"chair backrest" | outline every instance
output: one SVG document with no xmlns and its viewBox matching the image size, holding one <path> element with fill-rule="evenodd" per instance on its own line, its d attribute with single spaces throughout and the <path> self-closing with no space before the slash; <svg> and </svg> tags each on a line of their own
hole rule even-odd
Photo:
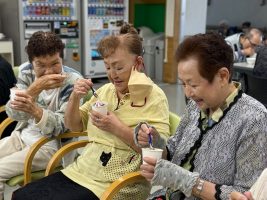
<svg viewBox="0 0 267 200">
<path fill-rule="evenodd" d="M 266 88 L 267 82 L 267 78 L 261 77 L 256 76 L 252 74 L 246 74 L 245 78 L 246 84 L 246 93 L 251 96 L 258 100 L 259 101 L 267 107 L 267 86 Z"/>
<path fill-rule="evenodd" d="M 84 103 L 89 100 L 90 100 L 93 95 L 91 89 L 83 99 L 83 103 Z"/>
<path fill-rule="evenodd" d="M 14 74 L 16 78 L 18 78 L 19 70 L 19 66 L 14 66 L 13 69 Z"/>
<path fill-rule="evenodd" d="M 170 134 L 173 135 L 174 135 L 178 126 L 180 122 L 180 117 L 174 113 L 172 112 L 169 113 L 170 130 Z"/>
</svg>

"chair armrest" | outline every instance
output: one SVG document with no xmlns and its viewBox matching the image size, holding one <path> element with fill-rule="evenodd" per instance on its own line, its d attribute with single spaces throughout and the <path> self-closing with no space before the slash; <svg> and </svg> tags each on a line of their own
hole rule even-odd
<svg viewBox="0 0 267 200">
<path fill-rule="evenodd" d="M 8 118 L 5 119 L 0 125 L 0 138 L 1 138 L 3 133 L 7 126 L 9 126 L 13 121 L 14 123 L 14 120 L 8 117 Z"/>
<path fill-rule="evenodd" d="M 89 142 L 89 140 L 82 140 L 78 141 L 75 141 L 65 145 L 62 147 L 53 155 L 48 164 L 45 172 L 45 176 L 47 176 L 51 174 L 54 170 L 56 166 L 57 166 L 59 162 L 62 158 L 62 157 L 71 151 L 75 149 L 80 148 L 86 146 Z"/>
<path fill-rule="evenodd" d="M 88 134 L 85 132 L 70 132 L 66 133 L 60 134 L 58 136 L 52 137 L 51 138 L 43 137 L 37 141 L 37 142 L 32 145 L 25 159 L 24 170 L 24 185 L 25 185 L 31 181 L 31 174 L 32 162 L 34 157 L 37 152 L 43 145 L 52 140 L 56 139 L 69 138 L 82 136 L 86 136 Z"/>
<path fill-rule="evenodd" d="M 121 177 L 112 183 L 108 189 L 104 192 L 100 199 L 101 200 L 112 200 L 115 195 L 119 190 L 128 185 L 139 182 L 143 182 L 147 180 L 139 173 L 141 172 L 131 172 Z"/>
</svg>

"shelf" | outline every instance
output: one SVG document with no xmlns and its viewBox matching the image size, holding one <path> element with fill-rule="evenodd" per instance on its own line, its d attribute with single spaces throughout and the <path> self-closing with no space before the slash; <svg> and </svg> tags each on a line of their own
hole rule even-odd
<svg viewBox="0 0 267 200">
<path fill-rule="evenodd" d="M 57 20 L 62 21 L 71 20 L 75 20 L 77 19 L 73 16 L 71 17 L 59 16 L 25 16 L 24 15 L 23 20 L 31 20 L 36 21 L 45 20 L 52 21 Z"/>
<path fill-rule="evenodd" d="M 64 2 L 62 3 L 58 3 L 42 2 L 33 2 L 31 3 L 27 2 L 23 2 L 23 6 L 43 6 L 56 7 L 60 6 L 65 7 L 71 7 L 73 3 L 68 3 Z"/>
<path fill-rule="evenodd" d="M 89 20 L 94 19 L 110 19 L 119 20 L 123 20 L 124 18 L 124 16 L 90 16 L 89 14 L 88 18 Z"/>
<path fill-rule="evenodd" d="M 123 4 L 111 4 L 97 3 L 92 3 L 94 4 L 90 3 L 92 4 L 88 4 L 88 7 L 104 7 L 119 8 L 123 8 L 126 6 Z"/>
</svg>

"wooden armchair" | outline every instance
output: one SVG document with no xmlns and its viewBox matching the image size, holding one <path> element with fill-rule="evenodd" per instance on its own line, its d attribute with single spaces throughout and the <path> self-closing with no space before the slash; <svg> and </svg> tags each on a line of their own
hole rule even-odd
<svg viewBox="0 0 267 200">
<path fill-rule="evenodd" d="M 139 173 L 141 172 L 133 172 L 125 175 L 113 182 L 109 188 L 105 191 L 100 199 L 101 200 L 112 200 L 114 196 L 115 196 L 117 192 L 124 187 L 133 183 L 146 181 L 146 179 Z M 48 164 L 45 172 L 45 176 L 47 176 L 53 173 L 55 169 L 62 157 L 71 151 L 75 149 L 83 147 L 90 143 L 90 141 L 86 140 L 82 140 L 78 141 L 75 141 L 68 144 L 63 147 L 55 153 Z"/>
<path fill-rule="evenodd" d="M 108 189 L 104 192 L 100 199 L 101 200 L 112 200 L 115 195 L 123 188 L 134 183 L 144 182 L 148 181 L 139 173 L 141 172 L 131 172 L 121 177 L 112 183 Z"/>
<path fill-rule="evenodd" d="M 25 185 L 33 180 L 37 180 L 42 178 L 45 174 L 45 169 L 43 170 L 38 171 L 34 172 L 31 171 L 32 163 L 33 160 L 35 155 L 40 148 L 46 143 L 50 141 L 55 139 L 59 140 L 65 138 L 71 138 L 76 137 L 85 136 L 88 134 L 84 132 L 69 132 L 67 133 L 61 134 L 55 137 L 50 138 L 44 137 L 38 140 L 30 149 L 26 157 L 25 161 L 24 170 L 24 174 L 23 174 L 13 177 L 6 181 L 6 184 L 12 187 L 12 186 L 21 185 Z M 63 168 L 61 166 L 54 169 L 57 171 Z M 0 130 L 2 125 L 2 123 L 0 126 Z"/>
<path fill-rule="evenodd" d="M 40 148 L 46 143 L 50 141 L 55 139 L 59 140 L 65 138 L 71 138 L 83 136 L 85 136 L 88 134 L 85 132 L 67 132 L 69 133 L 64 133 L 59 135 L 55 137 L 50 138 L 44 137 L 42 138 L 33 145 L 30 149 L 27 155 L 25 160 L 24 171 L 24 185 L 25 185 L 31 181 L 32 177 L 32 174 L 33 176 L 35 172 L 31 172 L 32 162 L 35 155 Z M 45 171 L 46 170 L 42 170 L 37 172 L 40 173 L 41 171 L 42 176 L 41 178 L 44 177 Z M 63 167 L 60 166 L 57 170 L 57 171 Z M 35 180 L 36 175 L 35 175 L 33 179 Z M 38 178 L 39 180 L 39 177 L 37 177 Z M 67 143 L 66 145 L 68 145 Z"/>
<path fill-rule="evenodd" d="M 147 180 L 139 173 L 141 172 L 133 172 L 125 175 L 113 182 L 110 186 L 103 194 L 100 199 L 101 200 L 112 200 L 115 195 L 123 188 L 134 183 L 143 182 Z M 45 176 L 47 176 L 51 174 L 54 170 L 57 165 L 64 155 L 75 149 L 83 147 L 90 143 L 90 141 L 86 140 L 80 140 L 82 141 L 78 141 L 72 142 L 66 145 L 57 151 L 53 156 L 49 162 L 46 169 Z M 170 112 L 169 118 L 170 122 L 170 127 L 171 135 L 174 135 L 177 127 L 180 121 L 180 117 L 175 114 Z"/>
</svg>

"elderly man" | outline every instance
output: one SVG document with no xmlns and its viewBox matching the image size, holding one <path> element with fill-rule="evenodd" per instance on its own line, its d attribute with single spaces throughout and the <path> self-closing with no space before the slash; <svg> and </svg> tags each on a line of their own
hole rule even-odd
<svg viewBox="0 0 267 200">
<path fill-rule="evenodd" d="M 254 54 L 253 48 L 252 48 L 249 40 L 247 36 L 243 33 L 239 33 L 232 35 L 225 38 L 225 41 L 230 45 L 233 50 L 234 54 L 234 61 L 236 62 L 240 62 L 245 61 L 246 57 Z"/>
<path fill-rule="evenodd" d="M 256 28 L 252 28 L 249 32 L 249 40 L 252 46 L 258 46 L 263 45 L 264 41 L 263 40 L 263 36 L 262 32 L 258 29 Z"/>
</svg>

